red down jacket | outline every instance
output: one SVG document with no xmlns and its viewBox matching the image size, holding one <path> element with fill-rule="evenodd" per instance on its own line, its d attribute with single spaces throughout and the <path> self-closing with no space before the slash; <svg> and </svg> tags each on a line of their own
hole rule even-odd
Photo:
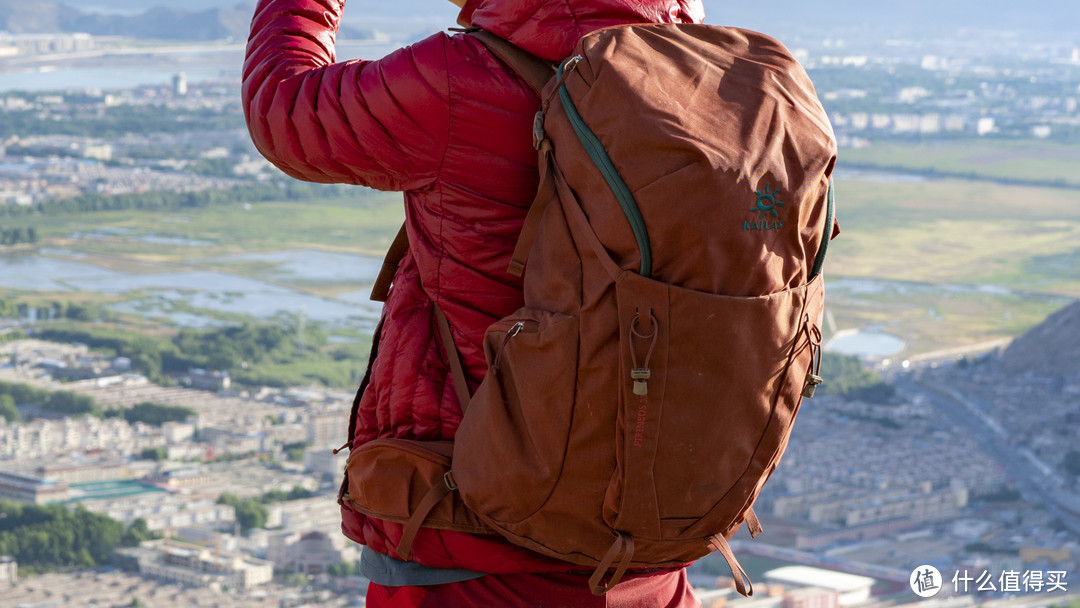
<svg viewBox="0 0 1080 608">
<path fill-rule="evenodd" d="M 307 181 L 359 184 L 382 190 L 403 191 L 410 251 L 399 268 L 385 308 L 380 351 L 360 407 L 353 447 L 381 437 L 433 440 L 453 438 L 462 415 L 433 318 L 433 300 L 446 313 L 473 392 L 487 370 L 481 343 L 485 328 L 522 305 L 521 282 L 506 272 L 513 246 L 537 186 L 537 157 L 531 143 L 531 124 L 540 102 L 529 86 L 471 36 L 437 34 L 376 61 L 335 62 L 334 43 L 344 4 L 343 0 L 260 0 L 255 11 L 243 74 L 243 103 L 250 132 L 259 151 L 288 175 Z M 567 58 L 582 35 L 609 25 L 656 22 L 699 22 L 705 17 L 699 0 L 469 0 L 461 12 L 460 23 L 477 25 L 547 60 Z M 413 560 L 428 566 L 500 573 L 566 570 L 569 566 L 513 546 L 499 539 L 423 529 L 414 542 Z M 342 525 L 346 536 L 383 554 L 393 554 L 402 526 L 369 518 L 345 508 Z"/>
</svg>

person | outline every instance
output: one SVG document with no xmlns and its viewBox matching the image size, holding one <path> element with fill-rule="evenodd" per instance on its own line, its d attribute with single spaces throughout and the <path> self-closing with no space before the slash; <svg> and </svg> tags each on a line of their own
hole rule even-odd
<svg viewBox="0 0 1080 608">
<path fill-rule="evenodd" d="M 519 231 L 538 185 L 537 155 L 532 144 L 532 119 L 541 102 L 528 84 L 472 35 L 438 33 L 377 60 L 336 61 L 334 45 L 344 6 L 343 0 L 259 0 L 254 13 L 243 72 L 242 94 L 246 120 L 255 145 L 266 158 L 291 177 L 314 182 L 356 184 L 382 190 L 403 191 L 409 249 L 397 270 L 383 312 L 380 341 L 359 406 L 352 449 L 379 438 L 452 440 L 462 412 L 448 369 L 432 304 L 444 311 L 472 393 L 487 371 L 481 340 L 488 325 L 522 305 L 522 282 L 506 271 Z M 593 569 L 550 559 L 497 538 L 425 528 L 414 538 L 410 562 L 393 559 L 403 525 L 364 516 L 344 505 L 342 509 L 344 535 L 363 546 L 363 572 L 371 579 L 367 606 L 546 606 L 619 606 L 679 608 L 699 605 L 681 568 L 633 572 L 604 596 L 593 596 L 586 582 Z M 454 0 L 461 7 L 458 23 L 482 28 L 550 62 L 565 59 L 584 34 L 607 26 L 657 22 L 701 22 L 705 13 L 699 0 Z"/>
</svg>

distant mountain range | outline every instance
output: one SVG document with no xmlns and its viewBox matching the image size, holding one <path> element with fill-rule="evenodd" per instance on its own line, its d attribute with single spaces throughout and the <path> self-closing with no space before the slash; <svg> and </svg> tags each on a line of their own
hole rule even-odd
<svg viewBox="0 0 1080 608">
<path fill-rule="evenodd" d="M 237 5 L 230 8 L 212 8 L 192 11 L 163 5 L 151 6 L 138 14 L 83 11 L 63 3 L 46 0 L 0 0 L 0 30 L 13 34 L 60 33 L 82 32 L 103 36 L 121 36 L 141 39 L 203 41 L 230 39 L 241 40 L 246 39 L 254 5 Z M 373 32 L 344 26 L 339 36 L 354 40 L 371 39 Z"/>
<path fill-rule="evenodd" d="M 858 28 L 864 31 L 880 31 L 882 36 L 902 35 L 918 36 L 921 31 L 936 38 L 965 28 L 998 30 L 1017 29 L 1040 31 L 1048 37 L 1080 43 L 1080 3 L 1075 0 L 1029 0 L 1020 4 L 1012 0 L 907 0 L 901 1 L 833 0 L 823 3 L 809 3 L 804 0 L 763 0 L 756 2 L 725 0 L 704 0 L 708 23 L 741 26 L 767 32 L 814 29 L 826 37 L 840 30 Z M 163 40 L 194 40 L 245 39 L 254 3 L 236 4 L 237 0 L 145 0 L 136 4 L 128 0 L 0 0 L 0 30 L 12 33 L 82 32 L 100 35 L 114 35 Z M 422 33 L 452 26 L 457 9 L 444 0 L 350 0 L 343 20 L 354 27 L 342 27 L 341 38 L 360 40 L 372 37 L 371 29 L 395 24 L 388 29 Z"/>
<path fill-rule="evenodd" d="M 768 32 L 781 25 L 786 27 L 796 23 L 818 29 L 823 37 L 829 36 L 832 29 L 859 27 L 868 32 L 880 32 L 882 36 L 892 36 L 899 32 L 912 36 L 922 32 L 938 35 L 964 28 L 1003 30 L 1039 30 L 1060 35 L 1069 31 L 1075 40 L 1080 41 L 1080 3 L 1075 0 L 1029 0 L 1023 3 L 1012 0 L 833 0 L 826 2 L 806 2 L 802 0 L 762 0 L 755 2 L 724 0 L 703 0 L 706 7 L 707 21 L 714 24 L 743 26 Z"/>
</svg>

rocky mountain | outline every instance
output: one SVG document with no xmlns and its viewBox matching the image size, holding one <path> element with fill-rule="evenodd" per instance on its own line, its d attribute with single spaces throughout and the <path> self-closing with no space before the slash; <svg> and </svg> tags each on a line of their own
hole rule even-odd
<svg viewBox="0 0 1080 608">
<path fill-rule="evenodd" d="M 226 8 L 213 8 L 193 10 L 157 5 L 136 14 L 86 11 L 58 2 L 47 0 L 0 0 L 0 30 L 15 34 L 82 32 L 103 36 L 122 36 L 142 39 L 200 41 L 231 39 L 242 40 L 246 38 L 254 5 L 237 5 Z M 340 37 L 355 40 L 370 39 L 373 33 L 343 26 Z"/>
<path fill-rule="evenodd" d="M 1011 343 L 1001 356 L 1000 366 L 1007 372 L 1021 374 L 1029 372 L 1037 376 L 1052 378 L 1080 377 L 1080 302 L 1076 302 L 1051 315 L 1042 323 Z"/>
</svg>

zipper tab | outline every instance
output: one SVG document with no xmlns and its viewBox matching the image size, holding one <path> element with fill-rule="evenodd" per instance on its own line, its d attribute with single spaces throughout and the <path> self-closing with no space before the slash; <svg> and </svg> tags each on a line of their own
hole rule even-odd
<svg viewBox="0 0 1080 608">
<path fill-rule="evenodd" d="M 821 376 L 808 372 L 805 379 L 805 384 L 801 395 L 805 398 L 813 398 L 816 390 L 816 386 L 823 384 L 824 380 Z"/>
<path fill-rule="evenodd" d="M 537 331 L 539 324 L 535 321 L 527 321 L 523 320 L 515 323 L 507 330 L 502 342 L 490 367 L 491 372 L 497 374 L 500 361 L 505 350 L 510 340 L 522 332 L 527 330 L 533 332 Z"/>
<path fill-rule="evenodd" d="M 648 368 L 635 368 L 631 370 L 631 377 L 633 380 L 633 393 L 638 396 L 646 396 L 648 393 L 648 387 L 647 382 L 651 376 L 651 370 Z"/>
<path fill-rule="evenodd" d="M 563 62 L 557 70 L 556 80 L 550 92 L 542 104 L 540 114 L 545 114 L 553 99 L 562 87 L 567 76 L 574 71 L 579 63 L 582 59 L 582 55 L 576 55 Z M 535 135 L 535 121 L 534 123 L 534 137 Z"/>
<path fill-rule="evenodd" d="M 513 337 L 517 335 L 524 329 L 525 325 L 525 321 L 520 321 L 516 323 L 507 331 L 508 337 Z"/>
</svg>

